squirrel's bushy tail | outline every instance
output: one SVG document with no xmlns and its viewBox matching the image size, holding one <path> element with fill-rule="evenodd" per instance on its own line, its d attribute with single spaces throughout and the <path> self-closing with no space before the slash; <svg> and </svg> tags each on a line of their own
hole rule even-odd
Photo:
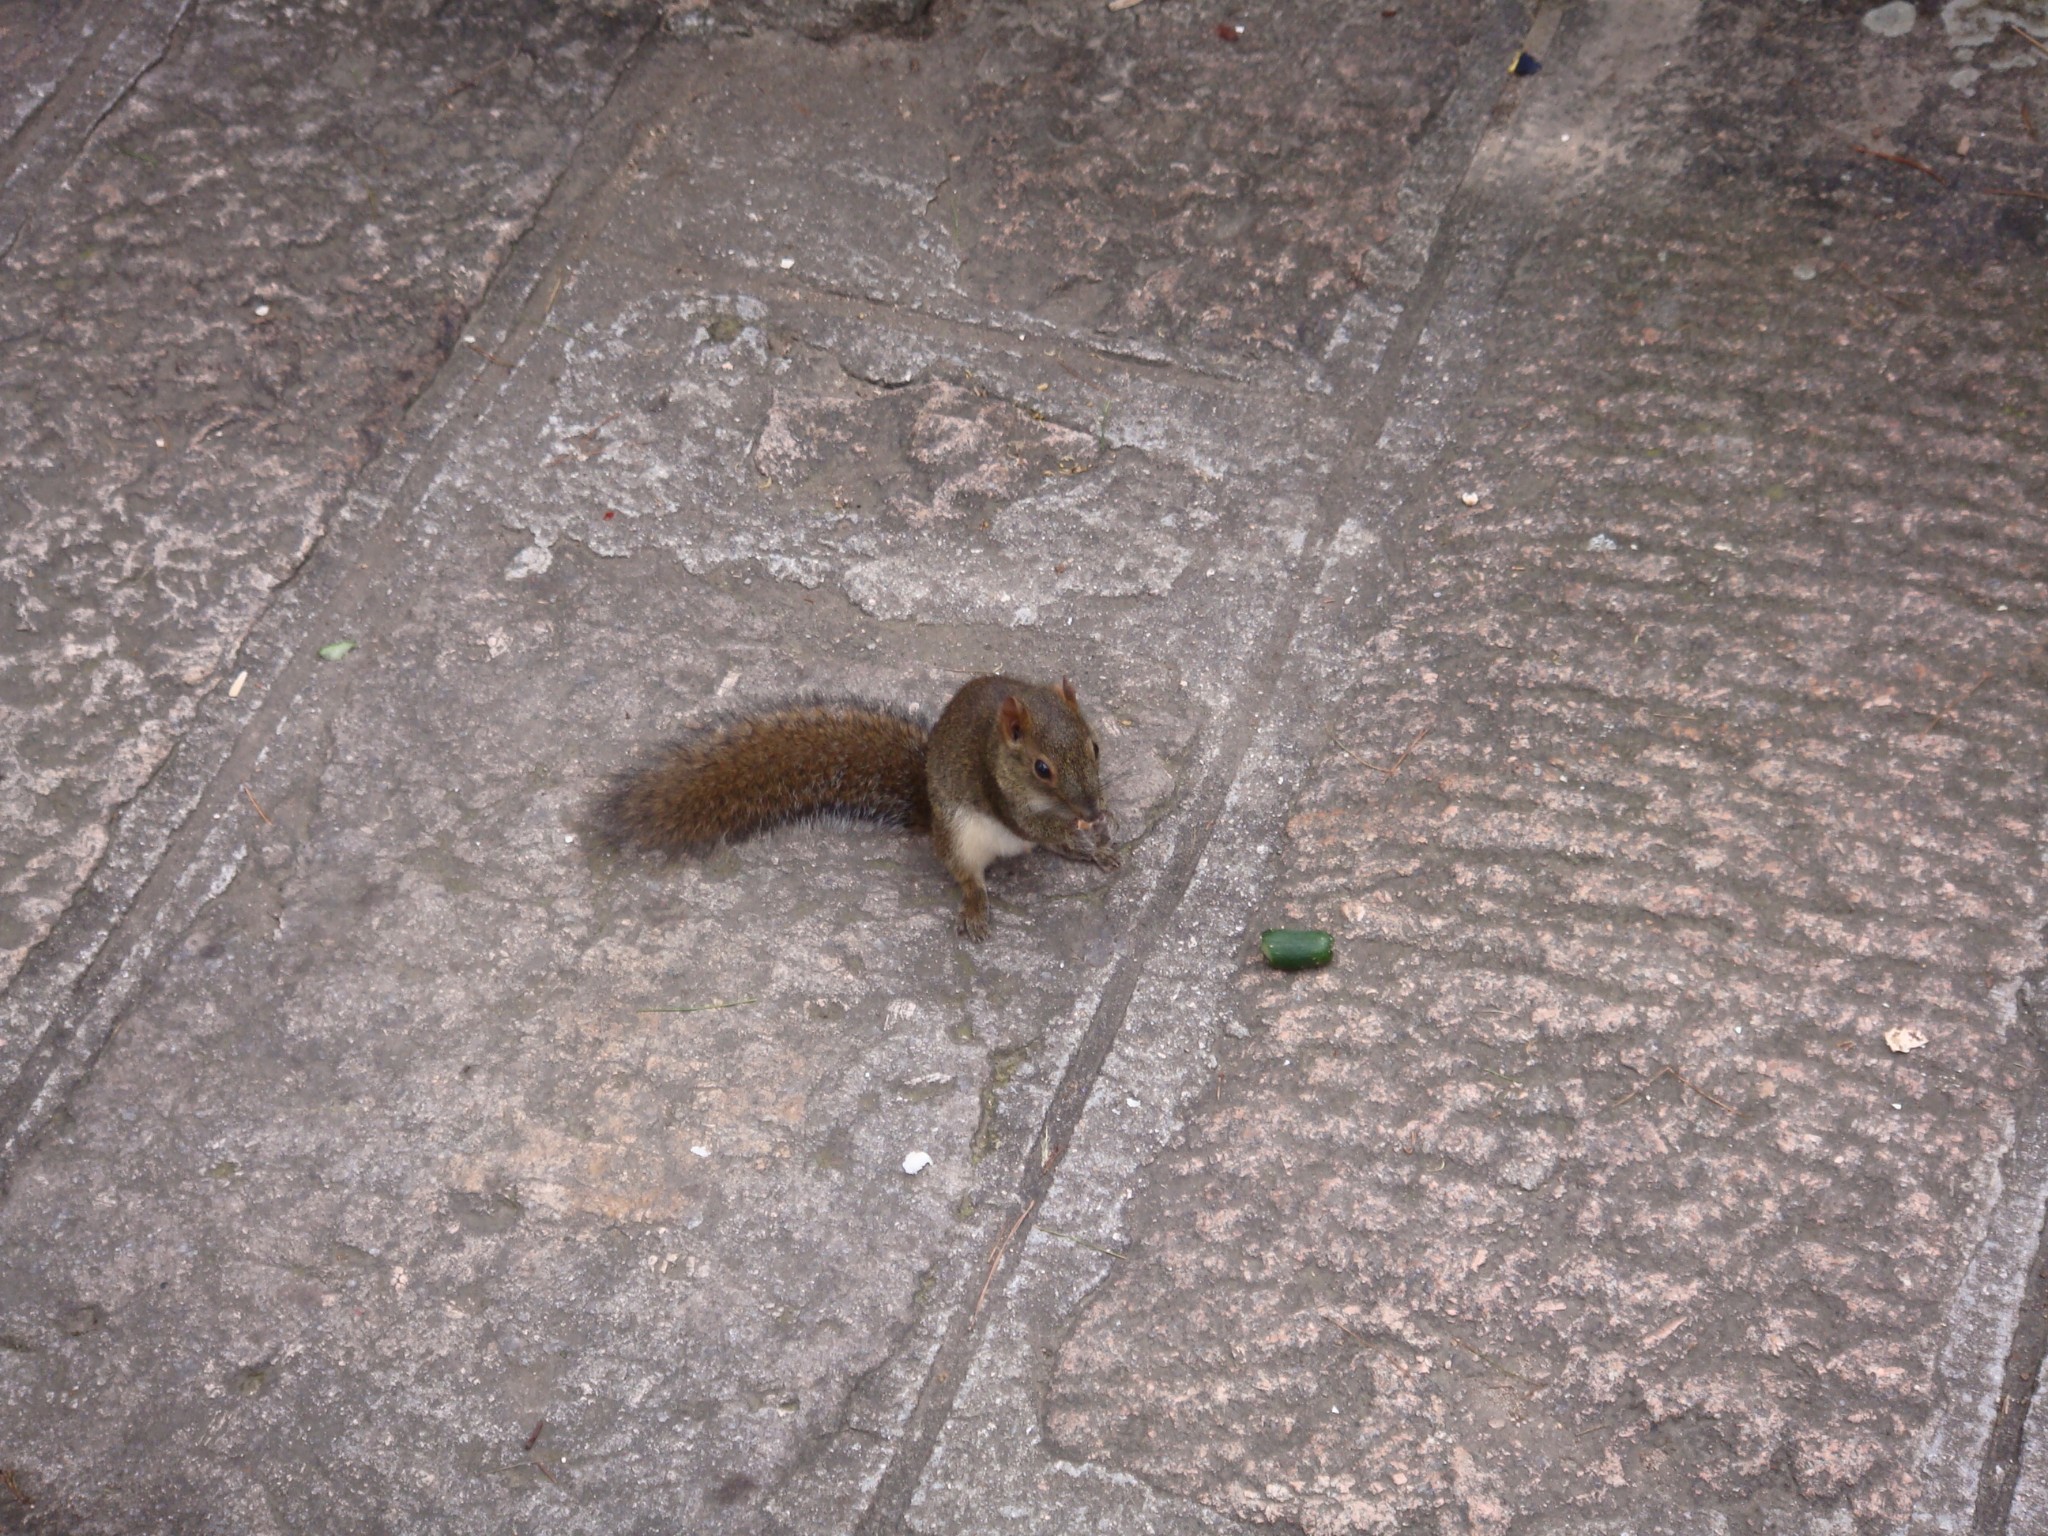
<svg viewBox="0 0 2048 1536">
<path fill-rule="evenodd" d="M 921 831 L 931 826 L 925 764 L 928 727 L 910 712 L 859 701 L 810 700 L 714 720 L 667 744 L 649 762 L 618 775 L 594 808 L 595 831 L 614 849 L 639 848 L 675 855 L 828 812 Z"/>
</svg>

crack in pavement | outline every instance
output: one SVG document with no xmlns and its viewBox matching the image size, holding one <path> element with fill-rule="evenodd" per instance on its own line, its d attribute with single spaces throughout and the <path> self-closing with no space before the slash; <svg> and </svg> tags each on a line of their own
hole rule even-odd
<svg viewBox="0 0 2048 1536">
<path fill-rule="evenodd" d="M 1015 1273 L 1038 1214 L 1126 1018 L 1135 992 L 1173 931 L 1172 920 L 1198 875 L 1283 674 L 1306 611 L 1341 553 L 1332 547 L 1352 508 L 1350 500 L 1326 491 L 1319 516 L 1291 569 L 1286 594 L 1253 675 L 1222 724 L 1205 788 L 1181 808 L 1197 831 L 1173 854 L 1135 928 L 1150 941 L 1118 961 L 1048 1104 L 1019 1180 L 1016 1211 L 988 1259 L 979 1298 L 971 1308 L 955 1308 L 899 1443 L 855 1529 L 864 1536 L 899 1530 L 937 1446 L 979 1341 L 986 1302 Z M 1476 262 L 1503 281 L 1513 266 L 1513 251 L 1466 249 L 1470 224 L 1488 195 L 1467 192 L 1502 143 L 1506 124 L 1495 124 L 1475 143 L 1438 219 L 1427 262 L 1373 371 L 1331 484 L 1354 484 L 1380 452 L 1382 435 L 1413 388 L 1410 375 L 1422 342 L 1456 276 Z M 1509 40 L 1506 14 L 1496 11 L 1493 25 L 1472 40 L 1469 53 L 1479 78 L 1490 78 L 1478 67 Z M 1559 7 L 1544 6 L 1522 35 L 1547 34 L 1555 29 Z M 1492 77 L 1488 100 L 1498 100 L 1505 74 Z"/>
</svg>

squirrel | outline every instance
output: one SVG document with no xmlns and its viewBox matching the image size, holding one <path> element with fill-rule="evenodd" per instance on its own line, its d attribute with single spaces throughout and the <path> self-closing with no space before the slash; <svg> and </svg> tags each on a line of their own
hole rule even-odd
<svg viewBox="0 0 2048 1536">
<path fill-rule="evenodd" d="M 1120 866 L 1100 788 L 1099 747 L 1068 678 L 1052 688 L 994 675 L 974 678 L 956 693 L 930 729 L 912 712 L 856 699 L 807 699 L 712 719 L 615 778 L 594 809 L 598 839 L 613 850 L 642 849 L 674 857 L 829 812 L 930 834 L 935 852 L 963 890 L 957 930 L 977 942 L 987 938 L 991 922 L 984 874 L 990 863 L 1040 847 L 1112 871 Z"/>
</svg>

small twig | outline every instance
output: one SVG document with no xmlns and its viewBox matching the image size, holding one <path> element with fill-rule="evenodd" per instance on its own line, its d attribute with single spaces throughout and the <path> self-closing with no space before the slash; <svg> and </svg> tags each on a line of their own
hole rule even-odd
<svg viewBox="0 0 2048 1536">
<path fill-rule="evenodd" d="M 1390 767 L 1382 770 L 1389 779 L 1393 778 L 1415 749 L 1434 729 L 1435 721 L 1431 721 L 1420 730 L 1409 742 Z"/>
<path fill-rule="evenodd" d="M 1033 1197 L 1018 1215 L 1004 1234 L 992 1253 L 984 1283 L 977 1298 L 972 1316 L 978 1317 L 1008 1245 L 1020 1227 L 1035 1209 L 1039 1198 Z"/>
<path fill-rule="evenodd" d="M 1091 1241 L 1078 1235 L 1066 1232 L 1041 1224 L 1037 1230 L 1084 1248 L 1114 1259 L 1122 1260 L 1127 1258 L 1128 1254 Z"/>
<path fill-rule="evenodd" d="M 2027 98 L 2023 94 L 2019 102 L 2021 122 L 2030 140 L 2038 141 L 2039 137 Z"/>
<path fill-rule="evenodd" d="M 1982 187 L 1969 189 L 1982 195 L 2000 197 L 2018 198 L 2044 202 L 2048 202 L 2048 193 L 2019 188 Z"/>
<path fill-rule="evenodd" d="M 2048 57 L 2048 44 L 2037 38 L 2016 23 L 2008 21 L 2007 25 L 2027 43 L 2038 51 Z"/>
<path fill-rule="evenodd" d="M 1328 1314 L 1319 1312 L 1314 1315 L 1320 1320 L 1335 1328 L 1362 1347 L 1369 1348 L 1379 1342 L 1357 1332 Z"/>
<path fill-rule="evenodd" d="M 1516 1371 L 1476 1348 L 1457 1336 L 1449 1336 L 1452 1342 L 1492 1369 L 1506 1376 L 1538 1389 L 1546 1387 L 1550 1384 L 1547 1380 L 1538 1380 Z"/>
<path fill-rule="evenodd" d="M 1718 1106 L 1731 1116 L 1739 1113 L 1736 1107 L 1692 1083 L 1674 1069 L 1670 1069 L 1674 1077 L 1680 1084 L 1699 1096 Z"/>
<path fill-rule="evenodd" d="M 1668 1075 L 1680 1083 L 1683 1087 L 1715 1104 L 1731 1115 L 1740 1113 L 1736 1108 L 1709 1092 L 1693 1084 L 1673 1067 L 1666 1065 L 1653 1074 L 1635 1089 L 1609 1104 L 1596 1113 L 1604 1114 L 1625 1104 L 1644 1093 L 1658 1081 Z"/>
<path fill-rule="evenodd" d="M 758 1002 L 759 998 L 749 997 L 728 1002 L 717 1002 L 681 1007 L 666 1007 L 644 1008 L 635 1010 L 636 1014 L 642 1015 L 663 1014 L 690 1014 L 705 1011 L 714 1011 L 738 1007 Z"/>
<path fill-rule="evenodd" d="M 529 1458 L 529 1463 L 545 1477 L 552 1484 L 558 1484 L 558 1480 L 551 1470 L 543 1463 L 536 1458 Z"/>
<path fill-rule="evenodd" d="M 1664 1070 L 1659 1072 L 1626 1094 L 1611 1102 L 1597 1113 L 1605 1114 L 1626 1104 L 1643 1093 L 1664 1075 Z"/>
<path fill-rule="evenodd" d="M 188 451 L 196 450 L 210 437 L 233 423 L 240 418 L 240 412 L 230 410 L 217 415 L 195 433 L 188 442 Z"/>
<path fill-rule="evenodd" d="M 1864 278 L 1846 263 L 1836 263 L 1834 269 L 1839 272 L 1865 291 L 1883 299 L 1902 312 L 1906 312 L 1909 308 L 1904 302 L 1874 285 Z"/>
<path fill-rule="evenodd" d="M 444 104 L 452 102 L 453 98 L 475 87 L 492 74 L 510 64 L 519 54 L 515 52 L 462 81 L 444 94 Z"/>
<path fill-rule="evenodd" d="M 1858 143 L 1851 146 L 1855 151 L 1870 157 L 1890 162 L 1921 173 L 1933 179 L 1946 188 L 1952 185 L 1949 180 L 1928 165 L 1909 157 L 1879 150 Z"/>
<path fill-rule="evenodd" d="M 1936 712 L 1918 734 L 1923 737 L 1931 732 L 1945 720 L 1953 717 L 1975 692 L 1994 675 L 1996 668 L 1987 668 L 1949 705 Z"/>
<path fill-rule="evenodd" d="M 1924 737 L 1944 721 L 1953 718 L 1973 694 L 1986 682 L 1996 675 L 2000 668 L 1994 667 L 1985 669 L 1954 702 L 1938 711 L 1918 734 Z M 2031 665 L 2036 659 L 2048 654 L 2048 641 L 2023 654 L 2016 666 L 2021 667 Z"/>
<path fill-rule="evenodd" d="M 266 825 L 274 826 L 274 822 L 268 816 L 252 794 L 247 783 L 242 783 L 240 787 L 246 798 Z"/>
<path fill-rule="evenodd" d="M 2 1487 L 25 1507 L 34 1508 L 34 1501 L 20 1486 L 11 1469 L 0 1468 L 0 1487 Z"/>
<path fill-rule="evenodd" d="M 479 346 L 475 342 L 465 340 L 465 345 L 489 362 L 512 372 L 514 365 Z"/>
<path fill-rule="evenodd" d="M 527 1452 L 531 1452 L 541 1436 L 546 1426 L 546 1421 L 544 1417 L 538 1420 L 533 1430 L 525 1439 L 522 1449 Z"/>
</svg>

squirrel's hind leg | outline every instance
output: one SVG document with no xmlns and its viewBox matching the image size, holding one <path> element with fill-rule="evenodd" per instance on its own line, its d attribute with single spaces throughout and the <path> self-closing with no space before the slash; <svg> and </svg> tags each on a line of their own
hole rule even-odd
<svg viewBox="0 0 2048 1536">
<path fill-rule="evenodd" d="M 934 816 L 932 835 L 934 851 L 962 888 L 963 901 L 957 925 L 958 932 L 977 941 L 986 940 L 990 931 L 989 903 L 983 874 L 992 861 L 1028 851 L 1035 844 L 1018 835 L 993 816 L 969 810 L 958 809 Z"/>
<path fill-rule="evenodd" d="M 956 932 L 977 942 L 986 941 L 991 931 L 991 920 L 985 883 L 978 877 L 973 877 L 971 883 L 963 878 L 962 883 L 964 894 L 962 906 L 956 922 Z"/>
<path fill-rule="evenodd" d="M 986 940 L 991 928 L 987 893 L 983 875 L 988 860 L 973 861 L 955 834 L 951 818 L 940 814 L 933 819 L 932 838 L 935 853 L 958 883 L 963 893 L 963 900 L 956 926 L 957 932 L 978 942 Z"/>
</svg>

